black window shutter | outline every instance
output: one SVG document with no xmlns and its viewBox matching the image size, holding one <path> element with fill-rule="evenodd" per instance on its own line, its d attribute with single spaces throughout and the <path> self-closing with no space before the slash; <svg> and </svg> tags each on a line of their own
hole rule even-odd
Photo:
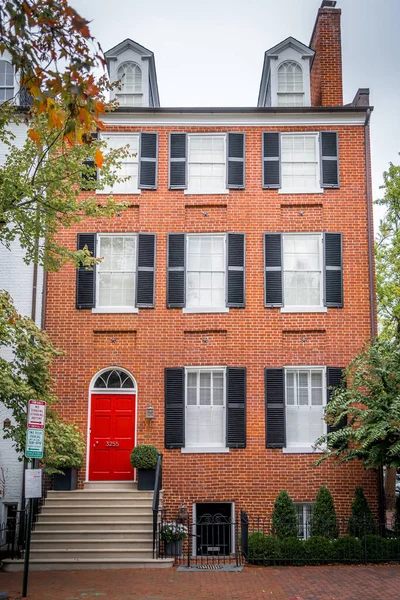
<svg viewBox="0 0 400 600">
<path fill-rule="evenodd" d="M 170 234 L 168 234 L 168 240 L 167 287 L 167 307 L 185 307 L 185 234 Z"/>
<path fill-rule="evenodd" d="M 329 388 L 343 387 L 345 384 L 343 378 L 344 368 L 340 367 L 327 367 L 327 403 L 331 400 L 334 390 Z M 346 426 L 347 424 L 347 419 L 348 418 L 344 417 L 337 426 L 327 425 L 327 431 L 328 433 L 336 431 Z"/>
<path fill-rule="evenodd" d="M 184 424 L 185 404 L 184 400 L 185 394 L 184 386 L 185 378 L 183 368 L 165 368 L 165 448 L 180 448 L 185 446 L 185 429 Z"/>
<path fill-rule="evenodd" d="M 140 140 L 139 171 L 139 180 L 138 189 L 157 189 L 157 169 L 158 147 L 158 133 L 140 133 Z"/>
<path fill-rule="evenodd" d="M 280 151 L 280 132 L 263 132 L 263 188 L 280 188 L 281 186 Z"/>
<path fill-rule="evenodd" d="M 286 444 L 285 415 L 284 371 L 282 368 L 265 368 L 265 406 L 266 428 L 266 448 L 283 448 Z"/>
<path fill-rule="evenodd" d="M 81 190 L 84 191 L 89 190 L 93 190 L 93 182 L 96 182 L 98 179 L 98 170 L 95 164 L 94 159 L 91 158 L 84 161 L 83 162 L 84 167 L 84 171 L 81 176 Z M 92 138 L 97 139 L 99 134 L 96 133 L 92 133 Z"/>
<path fill-rule="evenodd" d="M 171 133 L 170 138 L 169 174 L 169 189 L 187 189 L 187 133 Z"/>
<path fill-rule="evenodd" d="M 232 367 L 227 369 L 227 433 L 226 446 L 232 448 L 246 448 L 246 368 L 234 368 Z"/>
<path fill-rule="evenodd" d="M 228 269 L 227 298 L 227 307 L 245 307 L 245 234 L 241 233 L 228 233 L 228 260 L 227 265 Z"/>
<path fill-rule="evenodd" d="M 283 287 L 282 264 L 282 234 L 268 233 L 264 235 L 264 254 L 265 276 L 265 307 L 276 307 L 283 306 Z"/>
<path fill-rule="evenodd" d="M 95 266 L 92 270 L 88 270 L 81 265 L 77 270 L 76 287 L 76 308 L 80 309 L 93 308 L 95 307 L 95 275 L 96 273 Z M 77 237 L 77 249 L 82 250 L 86 245 L 94 258 L 96 255 L 96 234 L 92 233 L 80 233 Z"/>
<path fill-rule="evenodd" d="M 321 150 L 321 184 L 323 188 L 339 188 L 339 170 L 338 147 L 338 132 L 320 132 L 321 140 L 320 144 Z"/>
<path fill-rule="evenodd" d="M 143 233 L 138 235 L 137 281 L 136 292 L 136 306 L 144 308 L 153 308 L 155 303 L 155 258 L 156 238 L 155 234 Z"/>
<path fill-rule="evenodd" d="M 227 138 L 227 188 L 236 189 L 243 189 L 245 186 L 245 133 L 228 133 Z"/>
<path fill-rule="evenodd" d="M 343 307 L 343 264 L 342 255 L 342 233 L 324 233 L 324 250 L 325 270 L 324 293 L 324 304 L 328 307 L 335 307 L 339 308 Z"/>
</svg>

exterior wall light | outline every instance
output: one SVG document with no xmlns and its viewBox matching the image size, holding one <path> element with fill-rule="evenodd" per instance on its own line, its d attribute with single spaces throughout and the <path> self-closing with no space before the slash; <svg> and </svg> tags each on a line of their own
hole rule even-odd
<svg viewBox="0 0 400 600">
<path fill-rule="evenodd" d="M 145 412 L 146 418 L 146 419 L 151 427 L 152 424 L 152 420 L 153 421 L 155 417 L 154 413 L 154 409 L 151 404 L 146 408 L 146 414 Z"/>
</svg>

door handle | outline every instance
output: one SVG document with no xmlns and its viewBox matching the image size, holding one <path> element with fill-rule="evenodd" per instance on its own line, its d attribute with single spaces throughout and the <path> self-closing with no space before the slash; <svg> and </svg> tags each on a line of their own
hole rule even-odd
<svg viewBox="0 0 400 600">
<path fill-rule="evenodd" d="M 93 447 L 96 447 L 97 446 L 99 442 L 97 440 L 93 445 Z"/>
</svg>

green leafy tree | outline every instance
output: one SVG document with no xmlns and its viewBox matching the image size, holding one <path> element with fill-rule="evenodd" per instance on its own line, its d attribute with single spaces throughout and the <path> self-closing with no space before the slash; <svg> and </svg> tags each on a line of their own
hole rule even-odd
<svg viewBox="0 0 400 600">
<path fill-rule="evenodd" d="M 363 492 L 363 488 L 360 486 L 355 489 L 355 497 L 351 507 L 351 513 L 348 524 L 348 530 L 349 534 L 355 537 L 361 537 L 367 534 L 376 534 L 376 526 L 367 500 Z"/>
<path fill-rule="evenodd" d="M 274 509 L 271 516 L 272 528 L 272 533 L 279 538 L 282 539 L 290 537 L 297 537 L 298 533 L 298 523 L 296 509 L 293 501 L 286 490 L 282 490 L 274 502 Z"/>
<path fill-rule="evenodd" d="M 375 201 L 386 208 L 386 213 L 380 224 L 378 237 L 376 243 L 376 280 L 378 307 L 378 312 L 381 330 L 380 336 L 385 338 L 400 337 L 400 167 L 390 163 L 389 170 L 383 173 L 384 183 L 384 195 L 382 199 Z"/>
<path fill-rule="evenodd" d="M 27 407 L 29 399 L 46 400 L 47 406 L 44 452 L 44 461 L 50 474 L 57 472 L 64 466 L 81 466 L 84 446 L 82 435 L 76 426 L 62 421 L 55 410 L 56 398 L 52 391 L 53 381 L 50 372 L 51 363 L 62 354 L 55 349 L 46 333 L 40 330 L 30 318 L 18 314 L 8 293 L 0 290 L 0 350 L 6 350 L 6 356 L 0 355 L 0 401 L 13 412 L 14 423 L 3 431 L 4 437 L 13 440 L 17 452 L 23 455 L 25 447 L 25 436 L 27 421 Z"/>
<path fill-rule="evenodd" d="M 339 535 L 339 529 L 333 498 L 327 487 L 321 486 L 317 494 L 313 508 L 313 512 L 311 522 L 311 536 L 321 536 L 336 539 Z"/>
<path fill-rule="evenodd" d="M 378 468 L 383 466 L 400 468 L 400 341 L 395 338 L 390 340 L 380 339 L 366 345 L 360 353 L 355 357 L 346 370 L 345 378 L 347 387 L 337 388 L 326 408 L 326 422 L 338 426 L 345 417 L 348 425 L 323 436 L 315 443 L 325 449 L 317 463 L 318 464 L 330 457 L 341 463 L 360 459 L 366 468 Z"/>
</svg>

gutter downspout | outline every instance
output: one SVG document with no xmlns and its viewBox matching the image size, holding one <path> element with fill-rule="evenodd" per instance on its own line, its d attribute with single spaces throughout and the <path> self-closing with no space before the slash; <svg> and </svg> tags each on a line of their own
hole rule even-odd
<svg viewBox="0 0 400 600">
<path fill-rule="evenodd" d="M 364 125 L 365 151 L 366 177 L 367 211 L 368 245 L 369 273 L 370 303 L 370 313 L 371 335 L 373 341 L 376 337 L 376 318 L 375 301 L 376 301 L 374 281 L 374 240 L 372 206 L 371 176 L 370 161 L 370 133 L 369 124 L 372 111 L 368 108 Z M 385 532 L 385 507 L 384 484 L 383 467 L 377 467 L 378 512 L 379 518 L 379 531 L 382 536 Z"/>
</svg>

